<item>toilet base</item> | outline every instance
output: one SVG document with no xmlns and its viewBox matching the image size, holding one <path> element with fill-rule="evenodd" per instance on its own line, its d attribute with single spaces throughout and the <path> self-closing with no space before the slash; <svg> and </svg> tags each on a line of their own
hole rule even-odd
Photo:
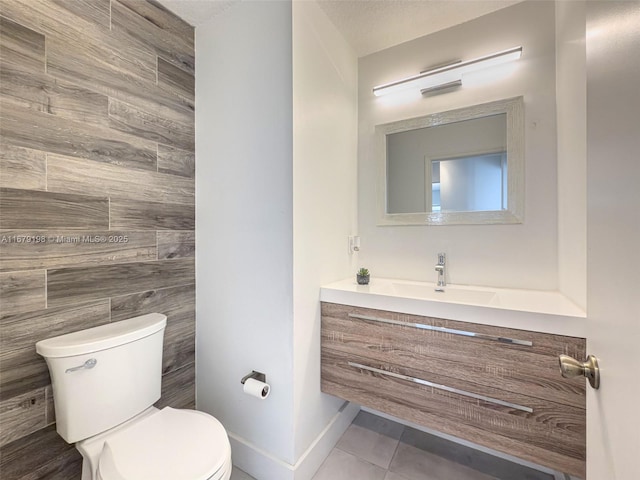
<svg viewBox="0 0 640 480">
<path fill-rule="evenodd" d="M 126 428 L 131 423 L 136 422 L 147 416 L 158 412 L 157 408 L 152 406 L 142 412 L 126 422 L 114 428 L 90 438 L 80 441 L 75 444 L 76 448 L 83 457 L 82 472 L 81 480 L 97 480 L 98 463 L 105 439 L 120 429 Z"/>
</svg>

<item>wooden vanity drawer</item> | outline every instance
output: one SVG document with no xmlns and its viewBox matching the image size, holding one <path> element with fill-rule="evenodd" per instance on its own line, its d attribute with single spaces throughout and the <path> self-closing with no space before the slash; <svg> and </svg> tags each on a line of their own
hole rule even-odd
<svg viewBox="0 0 640 480">
<path fill-rule="evenodd" d="M 555 402 L 585 408 L 585 379 L 564 379 L 559 375 L 558 355 L 566 354 L 576 358 L 585 358 L 585 339 L 505 328 L 334 304 L 322 303 L 322 333 L 323 345 L 340 352 L 357 354 L 379 362 L 401 365 L 479 384 L 522 393 Z M 417 324 L 504 339 L 493 340 L 413 327 L 409 324 Z M 373 320 L 365 320 L 361 317 L 399 322 L 404 325 L 389 324 Z M 507 339 L 532 343 L 527 345 L 504 343 Z"/>
<path fill-rule="evenodd" d="M 585 444 L 585 381 L 563 379 L 559 374 L 558 355 L 563 353 L 584 359 L 585 340 L 575 338 L 333 304 L 322 303 L 322 387 L 323 391 L 464 439 L 578 476 L 584 476 Z"/>
</svg>

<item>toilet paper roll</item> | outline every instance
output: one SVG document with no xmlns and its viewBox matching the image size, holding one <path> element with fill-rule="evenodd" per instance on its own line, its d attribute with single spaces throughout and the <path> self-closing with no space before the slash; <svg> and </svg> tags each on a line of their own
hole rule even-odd
<svg viewBox="0 0 640 480">
<path fill-rule="evenodd" d="M 245 382 L 243 388 L 244 393 L 255 397 L 263 400 L 267 398 L 270 392 L 270 385 L 252 378 L 248 378 Z"/>
</svg>

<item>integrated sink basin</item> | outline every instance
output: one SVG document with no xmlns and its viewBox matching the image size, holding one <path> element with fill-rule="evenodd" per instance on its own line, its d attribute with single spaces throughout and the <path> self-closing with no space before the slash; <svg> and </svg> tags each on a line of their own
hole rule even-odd
<svg viewBox="0 0 640 480">
<path fill-rule="evenodd" d="M 584 337 L 586 312 L 559 292 L 449 284 L 444 287 L 438 287 L 435 283 L 373 277 L 368 285 L 358 285 L 354 277 L 326 285 L 321 288 L 320 300 L 324 302 L 440 318 L 564 335 Z"/>
<path fill-rule="evenodd" d="M 393 282 L 391 286 L 395 294 L 402 297 L 415 298 L 431 300 L 476 305 L 489 305 L 496 295 L 496 291 L 478 289 L 464 288 L 454 286 L 436 287 L 435 285 L 423 284 Z"/>
</svg>

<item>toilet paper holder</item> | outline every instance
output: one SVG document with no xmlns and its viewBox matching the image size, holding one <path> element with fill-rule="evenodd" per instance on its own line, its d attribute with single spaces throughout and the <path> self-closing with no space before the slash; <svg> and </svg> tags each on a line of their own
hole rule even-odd
<svg viewBox="0 0 640 480">
<path fill-rule="evenodd" d="M 241 379 L 241 384 L 245 384 L 246 380 L 252 378 L 256 380 L 261 382 L 266 383 L 266 375 L 263 373 L 253 370 L 251 373 L 245 376 Z"/>
</svg>

